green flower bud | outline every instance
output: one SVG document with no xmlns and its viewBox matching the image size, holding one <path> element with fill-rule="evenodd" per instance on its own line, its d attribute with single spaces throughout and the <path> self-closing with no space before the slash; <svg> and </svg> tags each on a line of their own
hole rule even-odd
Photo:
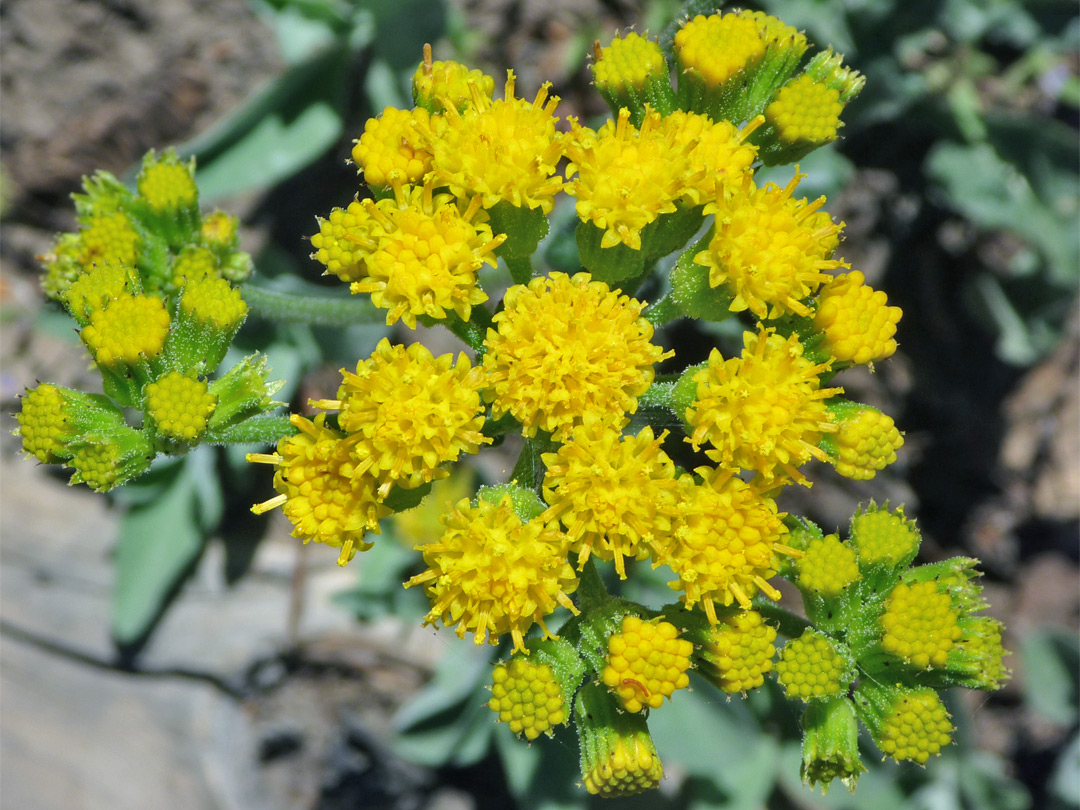
<svg viewBox="0 0 1080 810">
<path fill-rule="evenodd" d="M 825 701 L 819 701 L 808 704 L 801 718 L 803 733 L 803 757 L 801 771 L 803 782 L 811 787 L 821 784 L 823 794 L 827 794 L 832 781 L 838 779 L 853 792 L 860 774 L 867 770 L 861 761 L 858 748 L 858 725 L 854 706 L 849 698 L 841 697 Z"/>
</svg>

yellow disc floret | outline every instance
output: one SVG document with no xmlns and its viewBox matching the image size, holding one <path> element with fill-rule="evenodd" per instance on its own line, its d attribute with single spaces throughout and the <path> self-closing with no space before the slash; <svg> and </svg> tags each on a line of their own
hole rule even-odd
<svg viewBox="0 0 1080 810">
<path fill-rule="evenodd" d="M 839 475 L 855 480 L 868 480 L 874 478 L 877 472 L 896 461 L 897 452 L 905 441 L 891 417 L 873 408 L 864 407 L 850 417 L 840 419 L 837 423 L 838 430 L 829 437 L 829 443 L 835 452 L 829 454 Z"/>
<path fill-rule="evenodd" d="M 628 615 L 623 618 L 620 631 L 609 638 L 607 662 L 602 675 L 603 683 L 618 696 L 624 709 L 629 712 L 639 712 L 645 707 L 659 709 L 665 697 L 670 698 L 675 690 L 686 688 L 689 684 L 688 670 L 693 647 L 692 642 L 680 637 L 676 626 L 664 621 L 644 621 L 636 616 Z"/>
<path fill-rule="evenodd" d="M 105 308 L 91 312 L 90 324 L 80 332 L 80 336 L 99 365 L 112 368 L 124 365 L 132 366 L 143 360 L 154 360 L 161 352 L 169 329 L 170 319 L 164 303 L 160 298 L 123 293 L 109 302 Z"/>
<path fill-rule="evenodd" d="M 945 666 L 948 652 L 963 635 L 958 622 L 959 617 L 948 593 L 939 592 L 936 582 L 899 583 L 887 599 L 880 624 L 883 631 L 882 648 L 887 652 L 898 657 L 920 669 Z"/>
<path fill-rule="evenodd" d="M 646 427 L 636 436 L 621 437 L 618 430 L 602 423 L 591 422 L 574 429 L 571 440 L 554 453 L 542 455 L 547 471 L 543 485 L 544 500 L 551 506 L 544 515 L 548 519 L 560 519 L 572 541 L 571 550 L 577 552 L 578 566 L 582 567 L 592 554 L 606 561 L 613 559 L 619 576 L 625 578 L 625 558 L 644 559 L 651 553 L 651 541 L 656 535 L 670 533 L 676 514 L 677 485 L 672 462 L 660 447 L 668 432 L 656 438 L 651 427 Z"/>
<path fill-rule="evenodd" d="M 170 438 L 192 443 L 205 432 L 209 418 L 216 406 L 216 398 L 208 392 L 207 382 L 192 378 L 174 370 L 146 386 L 146 410 L 160 433 Z"/>
<path fill-rule="evenodd" d="M 481 445 L 492 441 L 481 434 L 485 411 L 479 392 L 484 375 L 461 353 L 455 362 L 450 352 L 437 358 L 422 344 L 392 345 L 385 337 L 377 346 L 370 359 L 359 361 L 355 373 L 342 370 L 343 378 L 337 401 L 317 401 L 319 407 L 340 408 L 339 424 L 349 435 L 348 443 L 360 471 L 378 478 L 380 498 L 386 496 L 394 484 L 411 489 L 448 474 L 440 465 L 457 460 L 462 453 L 475 454 Z"/>
<path fill-rule="evenodd" d="M 44 383 L 32 389 L 21 399 L 20 410 L 16 415 L 24 452 L 44 463 L 54 463 L 62 457 L 68 457 L 72 454 L 67 448 L 67 441 L 71 438 L 64 410 L 64 400 L 60 390 L 56 386 Z"/>
<path fill-rule="evenodd" d="M 714 14 L 709 16 L 699 15 L 684 23 L 674 37 L 674 49 L 677 60 L 683 71 L 698 75 L 707 87 L 715 87 L 725 83 L 739 72 L 756 66 L 765 54 L 765 43 L 760 35 L 758 22 L 735 13 L 724 14 Z"/>
<path fill-rule="evenodd" d="M 698 191 L 700 200 L 712 200 L 727 187 L 741 187 L 753 173 L 752 166 L 757 154 L 757 147 L 745 141 L 754 130 L 760 121 L 755 121 L 740 129 L 727 121 L 713 122 L 707 115 L 677 110 L 663 119 L 662 127 L 669 132 L 676 146 L 690 145 L 688 157 L 692 165 L 705 169 L 694 176 L 691 184 Z"/>
<path fill-rule="evenodd" d="M 552 735 L 554 726 L 567 722 L 569 715 L 567 703 L 550 665 L 533 662 L 523 656 L 515 656 L 507 662 L 497 665 L 492 674 L 492 697 L 486 705 L 498 715 L 498 720 L 508 724 L 511 730 L 519 736 L 523 734 L 529 741 L 534 740 L 541 734 Z"/>
<path fill-rule="evenodd" d="M 311 244 L 316 251 L 310 255 L 326 267 L 325 274 L 334 275 L 346 283 L 362 279 L 367 273 L 366 261 L 368 256 L 377 246 L 377 237 L 382 228 L 360 201 L 353 201 L 346 209 L 334 208 L 328 218 L 319 218 L 319 232 L 311 237 Z"/>
<path fill-rule="evenodd" d="M 801 637 L 790 640 L 783 648 L 776 665 L 777 678 L 788 697 L 806 701 L 840 696 L 845 693 L 851 681 L 851 668 L 829 639 L 813 630 L 807 630 Z"/>
<path fill-rule="evenodd" d="M 807 546 L 802 557 L 796 563 L 799 587 L 825 597 L 836 597 L 860 577 L 855 550 L 850 546 L 841 542 L 837 535 L 832 534 L 825 537 L 812 540 Z"/>
<path fill-rule="evenodd" d="M 431 167 L 431 155 L 424 145 L 424 140 L 417 128 L 418 124 L 425 127 L 429 126 L 430 116 L 427 110 L 421 107 L 410 110 L 400 110 L 393 107 L 386 107 L 378 118 L 371 118 L 365 123 L 364 132 L 356 142 L 352 152 L 352 160 L 363 173 L 365 182 L 373 187 L 389 188 L 393 179 L 403 183 L 419 184 Z"/>
<path fill-rule="evenodd" d="M 742 610 L 720 618 L 709 634 L 708 641 L 697 654 L 700 659 L 698 666 L 700 673 L 729 694 L 740 693 L 762 686 L 765 674 L 773 668 L 774 644 L 777 634 L 776 628 L 764 622 L 760 613 L 752 610 Z"/>
<path fill-rule="evenodd" d="M 654 378 L 653 364 L 670 355 L 650 342 L 654 327 L 640 315 L 644 304 L 617 292 L 583 272 L 570 277 L 556 272 L 550 277 L 533 279 L 529 284 L 510 287 L 504 298 L 505 308 L 493 317 L 497 330 L 488 329 L 484 367 L 487 377 L 485 397 L 492 402 L 495 419 L 508 412 L 523 425 L 524 436 L 534 436 L 538 430 L 550 431 L 560 442 L 589 417 L 621 428 L 637 407 L 637 398 L 647 390 Z"/>
<path fill-rule="evenodd" d="M 217 276 L 206 276 L 193 281 L 189 280 L 183 287 L 179 305 L 181 310 L 193 320 L 217 331 L 227 332 L 238 327 L 247 315 L 247 306 L 238 289 L 229 284 L 225 279 Z"/>
<path fill-rule="evenodd" d="M 792 143 L 803 141 L 823 145 L 836 139 L 838 130 L 841 125 L 840 116 L 844 106 L 840 99 L 840 92 L 824 83 L 816 82 L 811 76 L 803 75 L 787 83 L 765 110 L 766 121 L 774 127 L 781 141 Z"/>
<path fill-rule="evenodd" d="M 578 581 L 566 558 L 570 539 L 538 518 L 524 524 L 516 514 L 509 494 L 498 503 L 481 500 L 473 507 L 464 499 L 444 517 L 445 532 L 439 541 L 417 547 L 429 569 L 407 581 L 406 586 L 424 585 L 432 606 L 424 623 L 442 621 L 445 626 L 457 625 L 456 632 L 462 639 L 468 631 L 474 633 L 477 645 L 488 639 L 495 645 L 501 636 L 510 633 L 515 651 L 524 651 L 524 636 L 535 623 L 550 637 L 543 619 L 560 605 L 578 613 L 568 595 L 576 589 Z"/>
<path fill-rule="evenodd" d="M 293 535 L 307 542 L 312 540 L 342 549 L 337 563 L 344 565 L 360 550 L 369 549 L 373 543 L 363 541 L 366 531 L 379 532 L 379 520 L 391 512 L 376 499 L 376 481 L 372 476 L 358 474 L 340 433 L 325 426 L 325 414 L 319 414 L 313 421 L 294 414 L 290 421 L 301 432 L 280 440 L 275 454 L 248 454 L 247 461 L 273 464 L 275 468 L 274 487 L 279 495 L 253 507 L 252 511 L 259 514 L 279 506 L 294 526 Z"/>
<path fill-rule="evenodd" d="M 528 209 L 539 208 L 547 215 L 552 210 L 554 195 L 562 188 L 562 180 L 555 173 L 562 154 L 562 137 L 554 128 L 558 118 L 553 114 L 558 102 L 558 97 L 548 98 L 549 85 L 545 84 L 532 102 L 514 97 L 514 75 L 509 71 L 504 100 L 492 101 L 477 93 L 473 106 L 460 113 L 455 109 L 448 109 L 444 115 L 445 127 L 428 129 L 435 178 L 459 198 L 468 199 L 478 195 L 485 210 L 504 200 L 515 207 Z"/>
<path fill-rule="evenodd" d="M 600 50 L 600 56 L 591 66 L 597 88 L 618 94 L 625 93 L 628 89 L 642 90 L 650 78 L 659 76 L 667 80 L 667 66 L 662 50 L 657 43 L 641 36 L 633 31 L 624 36 L 616 36 L 609 46 Z"/>
<path fill-rule="evenodd" d="M 667 563 L 679 578 L 669 586 L 684 591 L 684 601 L 689 608 L 700 601 L 711 624 L 718 623 L 715 604 L 730 605 L 736 602 L 745 609 L 751 606 L 750 597 L 759 590 L 775 600 L 781 595 L 767 580 L 775 574 L 778 554 L 796 554 L 779 542 L 787 532 L 773 500 L 760 494 L 758 490 L 727 471 L 703 467 L 697 470 L 704 480 L 699 485 L 688 475 L 679 480 L 682 487 L 679 520 L 672 535 L 654 538 L 655 564 Z"/>
<path fill-rule="evenodd" d="M 566 186 L 566 192 L 577 199 L 576 208 L 578 217 L 604 231 L 600 247 L 609 248 L 621 243 L 635 250 L 641 250 L 641 231 L 662 214 L 675 212 L 677 200 L 685 199 L 692 205 L 699 201 L 698 185 L 707 171 L 690 160 L 693 143 L 677 141 L 674 129 L 661 125 L 661 115 L 652 111 L 647 112 L 639 130 L 630 123 L 630 111 L 623 107 L 616 121 L 610 120 L 596 132 L 571 120 L 572 129 L 567 141 L 567 177 L 577 176 Z"/>
<path fill-rule="evenodd" d="M 79 245 L 78 260 L 85 270 L 89 270 L 94 264 L 113 264 L 134 266 L 138 257 L 140 238 L 130 218 L 125 213 L 116 212 L 91 215 L 78 235 Z"/>
<path fill-rule="evenodd" d="M 477 273 L 484 264 L 496 265 L 492 251 L 504 241 L 505 235 L 494 237 L 489 226 L 483 221 L 477 197 L 463 215 L 450 194 L 434 194 L 430 184 L 406 189 L 395 184 L 395 198 L 365 203 L 371 216 L 383 226 L 375 248 L 367 257 L 367 278 L 352 283 L 351 292 L 371 294 L 374 305 L 388 310 L 387 326 L 401 320 L 414 329 L 417 317 L 425 315 L 437 320 L 446 319 L 448 311 L 456 312 L 465 322 L 471 317 L 472 307 L 487 300 L 488 296 L 478 285 Z"/>
<path fill-rule="evenodd" d="M 897 761 L 911 760 L 923 765 L 932 756 L 940 753 L 941 749 L 951 742 L 952 726 L 949 715 L 936 691 L 928 688 L 907 693 L 895 703 L 891 711 L 883 718 L 880 729 L 874 737 L 876 743 L 883 753 Z"/>
<path fill-rule="evenodd" d="M 865 286 L 865 276 L 858 270 L 836 276 L 821 290 L 814 319 L 815 328 L 824 333 L 825 340 L 823 348 L 839 361 L 860 364 L 886 359 L 896 351 L 897 343 L 894 337 L 902 312 L 899 307 L 888 306 L 886 293 Z"/>
<path fill-rule="evenodd" d="M 697 384 L 697 399 L 686 411 L 686 421 L 691 430 L 687 440 L 697 449 L 707 442 L 712 446 L 705 453 L 723 468 L 756 471 L 768 481 L 785 475 L 798 482 L 806 481 L 797 468 L 813 458 L 826 461 L 828 455 L 818 447 L 823 435 L 836 430 L 823 401 L 843 391 L 839 388 L 820 388 L 819 375 L 828 370 L 828 364 L 817 364 L 803 356 L 803 348 L 797 336 L 783 337 L 767 329 L 744 333 L 744 350 L 741 357 L 725 359 L 716 348 L 711 352 L 707 366 L 696 373 L 693 379 Z"/>
<path fill-rule="evenodd" d="M 707 249 L 693 256 L 696 263 L 709 268 L 710 286 L 726 285 L 734 297 L 729 309 L 736 312 L 748 310 L 759 318 L 774 318 L 787 313 L 808 316 L 812 311 L 802 302 L 833 277 L 824 271 L 844 266 L 843 262 L 830 258 L 837 247 L 842 224 L 836 225 L 826 212 L 819 210 L 825 202 L 824 196 L 812 202 L 792 199 L 792 194 L 803 175 L 796 174 L 784 189 L 771 183 L 759 189 L 748 178 L 739 189 L 730 188 L 714 203 L 705 206 L 705 213 L 716 213 L 716 229 Z"/>
<path fill-rule="evenodd" d="M 920 536 L 913 523 L 905 519 L 902 509 L 892 513 L 885 508 L 873 508 L 855 515 L 851 523 L 851 541 L 856 548 L 861 566 L 897 565 L 913 558 L 917 552 L 921 541 Z"/>
</svg>

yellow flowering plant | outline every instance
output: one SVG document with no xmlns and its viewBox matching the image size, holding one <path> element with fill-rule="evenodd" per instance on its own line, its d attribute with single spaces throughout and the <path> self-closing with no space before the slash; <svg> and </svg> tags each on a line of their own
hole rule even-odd
<svg viewBox="0 0 1080 810">
<path fill-rule="evenodd" d="M 972 559 L 913 566 L 922 538 L 901 510 L 871 503 L 855 514 L 845 540 L 781 509 L 785 489 L 809 486 L 823 463 L 851 480 L 869 480 L 897 458 L 904 436 L 887 414 L 846 397 L 837 372 L 885 361 L 894 353 L 900 311 L 836 254 L 844 230 L 819 200 L 801 198 L 798 166 L 784 185 L 760 182 L 759 167 L 788 165 L 838 137 L 840 114 L 864 84 L 830 49 L 803 61 L 811 45 L 802 33 L 758 11 L 685 18 L 668 55 L 650 38 L 630 33 L 594 50 L 593 78 L 612 115 L 597 126 L 561 116 L 547 84 L 523 97 L 510 70 L 497 98 L 495 78 L 425 53 L 414 77 L 412 109 L 387 108 L 360 133 L 351 156 L 367 187 L 362 198 L 320 216 L 311 240 L 313 260 L 372 305 L 388 326 L 445 326 L 464 343 L 458 355 L 384 340 L 342 375 L 336 394 L 308 403 L 318 414 L 273 418 L 265 365 L 256 357 L 211 380 L 251 301 L 273 316 L 318 319 L 254 289 L 236 290 L 241 262 L 222 215 L 200 216 L 189 167 L 170 156 L 148 159 L 134 193 L 100 174 L 77 202 L 84 226 L 46 258 L 46 289 L 69 309 L 105 382 L 105 398 L 44 384 L 27 394 L 19 418 L 25 451 L 46 463 L 70 463 L 78 479 L 105 490 L 145 471 L 154 452 L 180 453 L 201 442 L 277 442 L 247 459 L 271 468 L 273 495 L 252 507 L 258 515 L 280 507 L 297 538 L 334 547 L 342 566 L 371 548 L 383 518 L 415 508 L 455 465 L 493 446 L 521 448 L 508 479 L 461 496 L 441 517 L 439 533 L 416 545 L 424 567 L 403 584 L 427 595 L 425 622 L 500 648 L 507 656 L 492 671 L 491 718 L 530 740 L 569 724 L 579 739 L 582 784 L 589 793 L 615 797 L 656 788 L 665 772 L 648 724 L 694 682 L 725 696 L 759 689 L 769 675 L 802 711 L 804 781 L 827 788 L 837 778 L 852 789 L 864 768 L 856 738 L 861 722 L 884 756 L 924 763 L 951 741 L 952 725 L 937 690 L 950 686 L 996 690 L 1007 677 L 999 623 L 986 618 Z M 737 324 L 740 345 L 711 347 L 706 362 L 691 365 L 666 346 L 669 325 L 680 319 Z M 576 272 L 549 271 L 538 258 L 554 210 L 574 206 Z M 675 601 L 655 608 L 620 594 L 643 570 L 669 569 Z M 782 577 L 803 596 L 801 613 L 778 606 Z M 128 425 L 122 408 L 142 410 L 141 424 Z"/>
</svg>

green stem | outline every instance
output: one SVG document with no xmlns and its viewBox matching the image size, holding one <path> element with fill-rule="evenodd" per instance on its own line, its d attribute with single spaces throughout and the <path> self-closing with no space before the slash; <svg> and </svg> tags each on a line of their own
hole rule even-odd
<svg viewBox="0 0 1080 810">
<path fill-rule="evenodd" d="M 657 328 L 683 316 L 682 312 L 675 301 L 674 297 L 670 291 L 644 311 L 643 317 Z"/>
<path fill-rule="evenodd" d="M 374 306 L 367 296 L 361 298 L 334 296 L 315 293 L 294 293 L 282 292 L 249 284 L 240 287 L 243 299 L 255 314 L 264 318 L 281 322 L 300 323 L 321 326 L 344 326 L 376 323 L 385 321 L 385 314 Z M 307 285 L 312 291 L 321 289 L 311 285 Z"/>
<path fill-rule="evenodd" d="M 508 269 L 515 284 L 522 284 L 527 285 L 533 276 L 533 269 L 530 256 L 515 258 L 504 256 L 502 258 L 506 264 Z"/>
<path fill-rule="evenodd" d="M 803 632 L 813 626 L 811 622 L 787 609 L 782 607 L 771 601 L 762 600 L 755 600 L 755 608 L 758 609 L 764 619 L 770 620 L 777 625 L 778 633 L 789 638 L 795 638 L 801 636 Z"/>
<path fill-rule="evenodd" d="M 492 315 L 482 304 L 472 307 L 470 320 L 466 321 L 462 320 L 456 313 L 450 311 L 441 323 L 471 348 L 476 354 L 478 359 L 485 353 L 486 347 L 484 343 L 488 330 L 492 325 Z"/>
</svg>

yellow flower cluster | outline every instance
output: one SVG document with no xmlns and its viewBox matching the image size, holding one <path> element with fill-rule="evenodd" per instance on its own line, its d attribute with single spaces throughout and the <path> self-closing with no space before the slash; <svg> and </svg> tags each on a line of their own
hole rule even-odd
<svg viewBox="0 0 1080 810">
<path fill-rule="evenodd" d="M 776 128 L 779 138 L 788 143 L 807 141 L 817 144 L 824 144 L 835 140 L 841 123 L 840 114 L 843 109 L 839 91 L 823 83 L 815 82 L 811 76 L 803 75 L 793 80 L 779 91 L 775 99 L 765 110 L 766 121 Z"/>
<path fill-rule="evenodd" d="M 899 307 L 887 306 L 887 298 L 884 292 L 876 291 L 865 285 L 865 276 L 857 270 L 834 277 L 822 290 L 814 316 L 815 326 L 824 336 L 827 349 L 838 362 L 864 364 L 888 358 L 896 351 L 897 345 L 894 335 L 902 313 Z"/>
<path fill-rule="evenodd" d="M 208 392 L 207 383 L 190 377 L 177 370 L 166 374 L 146 386 L 146 408 L 158 431 L 170 438 L 186 442 L 194 442 L 206 429 L 210 415 L 216 407 L 216 398 Z"/>
<path fill-rule="evenodd" d="M 755 66 L 765 54 L 766 44 L 761 37 L 758 24 L 751 16 L 739 14 L 715 15 L 698 15 L 684 24 L 675 35 L 674 46 L 678 61 L 683 70 L 701 77 L 706 86 L 712 87 L 723 85 L 740 72 Z"/>
<path fill-rule="evenodd" d="M 492 696 L 487 706 L 498 715 L 498 720 L 507 724 L 516 735 L 524 735 L 530 742 L 543 734 L 553 735 L 553 727 L 565 723 L 569 718 L 568 706 L 550 665 L 534 663 L 522 656 L 514 656 L 510 661 L 496 666 L 492 674 Z"/>
<path fill-rule="evenodd" d="M 911 521 L 906 520 L 901 509 L 893 513 L 886 509 L 870 509 L 855 515 L 851 523 L 851 539 L 857 550 L 860 563 L 865 566 L 886 565 L 896 565 L 915 556 L 920 543 L 920 538 Z"/>
<path fill-rule="evenodd" d="M 632 615 L 623 617 L 620 631 L 609 638 L 607 662 L 602 675 L 603 683 L 617 695 L 623 708 L 630 713 L 639 712 L 646 707 L 657 709 L 678 689 L 686 688 L 689 684 L 688 670 L 694 644 L 680 636 L 676 627 L 666 621 L 651 622 Z"/>
<path fill-rule="evenodd" d="M 896 701 L 874 735 L 875 742 L 884 753 L 897 761 L 909 760 L 922 764 L 951 742 L 951 734 L 954 729 L 950 721 L 950 717 L 937 692 L 930 689 L 911 691 Z"/>
<path fill-rule="evenodd" d="M 663 53 L 658 44 L 635 33 L 631 32 L 624 37 L 616 37 L 608 47 L 601 49 L 599 55 L 591 66 L 597 88 L 601 90 L 608 89 L 613 92 L 623 92 L 629 88 L 640 90 L 644 88 L 650 78 L 660 72 L 667 72 Z"/>
<path fill-rule="evenodd" d="M 777 632 L 775 627 L 765 622 L 759 612 L 752 610 L 740 610 L 721 617 L 717 625 L 710 630 L 707 643 L 695 655 L 698 671 L 728 694 L 743 693 L 763 685 L 765 674 L 772 670 Z"/>
<path fill-rule="evenodd" d="M 583 783 L 588 793 L 607 798 L 635 794 L 657 787 L 663 776 L 663 766 L 642 714 L 623 712 L 614 705 L 614 698 L 599 684 L 588 684 L 580 690 L 576 699 L 574 709 L 581 742 L 581 766 Z"/>
<path fill-rule="evenodd" d="M 121 293 L 104 307 L 91 313 L 90 322 L 80 333 L 81 338 L 98 364 L 105 367 L 134 366 L 139 363 L 154 360 L 162 352 L 169 329 L 170 319 L 163 301 L 159 297 Z"/>
<path fill-rule="evenodd" d="M 802 558 L 797 561 L 798 583 L 801 588 L 829 597 L 836 597 L 860 577 L 856 553 L 852 547 L 840 541 L 838 535 L 833 534 L 810 542 L 804 551 Z"/>
<path fill-rule="evenodd" d="M 840 475 L 855 480 L 870 480 L 875 474 L 897 460 L 897 452 L 903 445 L 904 439 L 891 417 L 873 408 L 861 407 L 852 415 L 833 415 L 838 429 L 822 444 L 830 447 L 830 459 Z"/>
<path fill-rule="evenodd" d="M 776 665 L 777 679 L 787 695 L 805 701 L 835 697 L 844 693 L 851 681 L 849 665 L 838 652 L 827 637 L 810 630 L 799 637 L 791 640 L 783 647 Z"/>
<path fill-rule="evenodd" d="M 24 452 L 42 463 L 51 463 L 66 454 L 66 447 L 70 434 L 64 409 L 64 399 L 60 389 L 56 386 L 49 384 L 40 384 L 23 397 L 20 410 L 16 415 Z"/>
<path fill-rule="evenodd" d="M 937 584 L 931 581 L 897 585 L 888 598 L 880 623 L 884 633 L 882 641 L 883 649 L 918 668 L 943 667 L 947 661 L 947 654 L 963 634 L 958 623 L 959 616 L 948 593 L 939 592 Z"/>
</svg>

